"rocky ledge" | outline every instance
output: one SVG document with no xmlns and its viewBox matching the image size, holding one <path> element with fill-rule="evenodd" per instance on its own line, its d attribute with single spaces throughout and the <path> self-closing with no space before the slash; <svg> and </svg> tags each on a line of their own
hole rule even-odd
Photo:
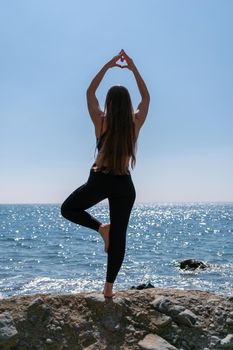
<svg viewBox="0 0 233 350">
<path fill-rule="evenodd" d="M 0 300 L 0 350 L 61 350 L 65 349 L 74 350 L 99 350 L 103 349 L 110 350 L 138 349 L 169 350 L 192 350 L 233 349 L 233 298 L 203 291 L 195 290 L 165 289 L 161 288 L 149 288 L 151 289 L 119 291 L 112 300 L 105 299 L 102 294 L 96 292 L 67 295 L 51 294 L 15 297 Z"/>
</svg>

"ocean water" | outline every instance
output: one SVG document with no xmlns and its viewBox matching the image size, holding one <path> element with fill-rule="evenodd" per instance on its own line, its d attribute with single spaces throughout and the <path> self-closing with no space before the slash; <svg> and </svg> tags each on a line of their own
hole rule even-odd
<svg viewBox="0 0 233 350">
<path fill-rule="evenodd" d="M 205 290 L 227 295 L 233 295 L 233 203 L 224 203 L 142 204 L 135 204 L 132 211 L 127 234 L 127 244 L 124 262 L 118 275 L 114 286 L 116 290 L 123 290 L 149 281 L 156 287 L 163 287 Z M 105 281 L 107 257 L 101 236 L 96 232 L 72 223 L 61 217 L 59 205 L 30 204 L 32 205 L 0 205 L 0 297 L 37 293 L 75 293 L 83 291 L 101 291 Z M 209 268 L 202 270 L 184 271 L 179 268 L 179 261 L 191 258 L 201 260 L 209 264 Z M 109 213 L 107 202 L 103 202 L 88 210 L 104 223 L 108 222 Z"/>
</svg>

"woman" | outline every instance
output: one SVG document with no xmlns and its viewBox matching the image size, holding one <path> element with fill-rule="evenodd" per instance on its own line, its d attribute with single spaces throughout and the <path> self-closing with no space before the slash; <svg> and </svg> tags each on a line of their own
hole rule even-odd
<svg viewBox="0 0 233 350">
<path fill-rule="evenodd" d="M 93 80 L 87 90 L 87 102 L 89 113 L 94 124 L 97 141 L 98 154 L 90 172 L 87 182 L 74 191 L 64 202 L 61 207 L 61 213 L 63 217 L 75 223 L 92 229 L 100 233 L 104 241 L 105 247 L 105 251 L 108 255 L 106 280 L 103 293 L 106 298 L 112 298 L 115 294 L 113 291 L 113 284 L 120 269 L 124 258 L 125 253 L 126 233 L 130 215 L 135 199 L 135 189 L 130 175 L 129 165 L 133 168 L 136 162 L 135 155 L 136 142 L 140 129 L 146 118 L 148 111 L 150 99 L 149 92 L 132 59 L 122 49 L 119 54 L 115 56 L 106 64 L 102 68 Z M 107 93 L 104 113 L 100 108 L 95 92 L 108 69 L 113 67 L 127 68 L 133 72 L 141 95 L 141 101 L 136 112 L 134 113 L 129 92 L 124 86 L 112 86 Z M 103 224 L 85 210 L 108 197 L 110 213 L 110 224 Z M 123 63 L 125 60 L 127 64 L 123 66 L 117 63 L 120 59 Z"/>
</svg>

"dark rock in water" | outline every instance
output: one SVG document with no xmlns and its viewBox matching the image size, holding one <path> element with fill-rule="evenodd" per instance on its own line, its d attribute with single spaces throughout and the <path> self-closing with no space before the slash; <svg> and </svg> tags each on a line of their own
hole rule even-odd
<svg viewBox="0 0 233 350">
<path fill-rule="evenodd" d="M 129 289 L 133 289 L 140 290 L 150 288 L 155 288 L 149 281 L 147 284 L 143 283 L 145 284 L 141 284 L 136 287 L 134 286 L 133 286 Z"/>
<path fill-rule="evenodd" d="M 180 263 L 180 268 L 183 269 L 196 269 L 198 268 L 203 269 L 208 267 L 208 265 L 207 265 L 201 261 L 200 261 L 193 259 L 190 259 L 182 261 Z"/>
</svg>

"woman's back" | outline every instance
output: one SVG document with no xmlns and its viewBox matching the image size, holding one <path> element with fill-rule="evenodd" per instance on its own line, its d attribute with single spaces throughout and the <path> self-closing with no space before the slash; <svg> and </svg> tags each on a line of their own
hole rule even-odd
<svg viewBox="0 0 233 350">
<path fill-rule="evenodd" d="M 97 166 L 98 162 L 98 156 L 95 162 L 92 167 L 94 170 L 95 171 L 101 171 L 105 173 L 112 173 L 112 172 L 109 168 L 108 170 L 107 164 L 102 164 L 101 166 Z M 106 136 L 106 130 L 105 132 L 101 134 L 99 138 L 96 139 L 96 147 L 98 151 L 98 155 L 101 151 L 102 145 L 103 147 L 104 140 Z M 121 174 L 116 174 L 114 175 L 119 175 L 130 174 L 129 167 L 129 165 L 130 157 L 125 157 L 125 171 Z"/>
<path fill-rule="evenodd" d="M 97 139 L 97 147 L 99 152 L 96 161 L 96 165 L 98 169 L 105 169 L 105 171 L 115 175 L 120 175 L 129 174 L 129 163 L 131 160 L 131 167 L 135 166 L 135 150 L 136 146 L 135 129 L 133 118 L 133 109 L 130 96 L 128 91 L 125 87 L 117 85 L 119 86 L 112 86 L 109 90 L 106 98 L 105 107 L 105 115 L 101 120 L 101 129 Z"/>
</svg>

